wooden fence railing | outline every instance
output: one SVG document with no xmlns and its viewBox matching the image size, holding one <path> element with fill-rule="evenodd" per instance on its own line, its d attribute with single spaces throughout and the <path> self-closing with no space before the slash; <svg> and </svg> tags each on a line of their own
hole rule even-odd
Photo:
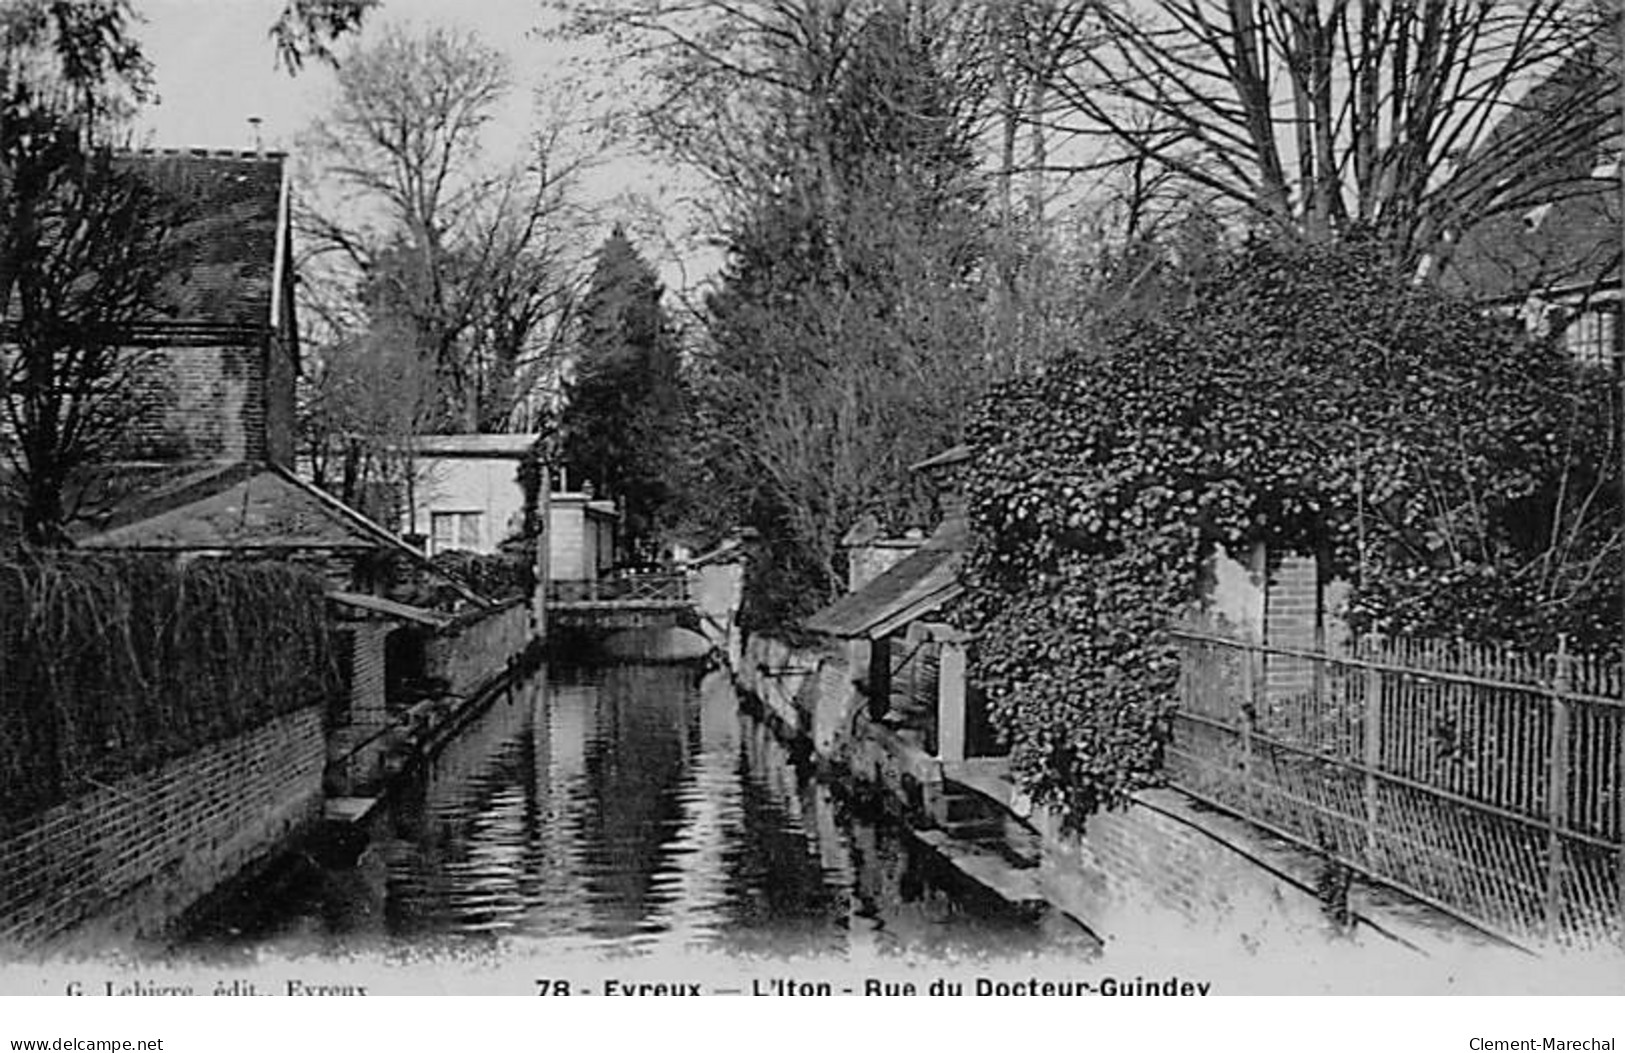
<svg viewBox="0 0 1625 1053">
<path fill-rule="evenodd" d="M 1457 913 L 1511 939 L 1591 944 L 1620 940 L 1625 859 L 1625 712 L 1617 663 L 1562 653 L 1535 657 L 1494 648 L 1367 638 L 1341 648 L 1304 650 L 1239 641 L 1190 628 L 1173 633 L 1182 657 L 1182 689 L 1167 766 L 1173 784 L 1318 850 L 1360 872 Z"/>
</svg>

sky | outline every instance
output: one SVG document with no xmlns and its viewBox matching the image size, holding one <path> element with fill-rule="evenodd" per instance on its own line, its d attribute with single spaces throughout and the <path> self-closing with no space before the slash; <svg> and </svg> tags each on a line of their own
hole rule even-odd
<svg viewBox="0 0 1625 1053">
<path fill-rule="evenodd" d="M 335 94 L 333 74 L 320 63 L 307 64 L 296 78 L 277 68 L 269 32 L 285 0 L 135 0 L 143 21 L 136 33 L 154 69 L 159 102 L 148 106 L 136 120 L 136 146 L 189 148 L 285 150 L 298 159 L 300 134 L 322 113 Z M 509 56 L 517 88 L 489 129 L 488 145 L 495 154 L 522 141 L 530 124 L 538 89 L 562 73 L 571 52 L 535 33 L 547 17 L 543 0 L 383 0 L 355 41 L 365 44 L 391 21 L 419 27 L 434 24 L 470 30 Z M 693 288 L 715 269 L 716 257 L 699 250 L 685 233 L 680 201 L 693 191 L 666 169 L 636 157 L 620 156 L 607 159 L 584 181 L 583 196 L 604 208 L 605 233 L 616 219 L 634 220 L 634 211 L 619 204 L 626 194 L 638 195 L 671 218 L 662 231 L 651 228 L 645 208 L 630 225 L 646 256 L 659 267 L 669 289 Z M 257 142 L 252 117 L 260 118 Z"/>
<path fill-rule="evenodd" d="M 213 148 L 251 148 L 254 143 L 249 117 L 260 116 L 263 142 L 267 149 L 291 149 L 299 132 L 320 112 L 334 90 L 331 72 L 318 64 L 308 66 L 295 78 L 274 67 L 275 50 L 267 33 L 283 6 L 283 0 L 137 0 L 136 8 L 145 20 L 137 32 L 155 71 L 160 102 L 146 111 L 140 124 L 155 146 L 205 146 Z M 484 0 L 461 4 L 439 0 L 385 0 L 358 39 L 369 41 L 388 20 L 468 28 L 510 55 L 517 81 L 526 88 L 533 85 L 551 46 L 529 35 L 539 22 L 542 6 L 538 0 Z M 520 91 L 503 121 L 524 120 L 528 93 Z"/>
</svg>

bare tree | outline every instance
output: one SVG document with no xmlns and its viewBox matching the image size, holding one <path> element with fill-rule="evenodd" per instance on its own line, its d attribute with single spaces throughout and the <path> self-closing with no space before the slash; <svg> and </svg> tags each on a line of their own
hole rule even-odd
<svg viewBox="0 0 1625 1053">
<path fill-rule="evenodd" d="M 154 189 L 120 166 L 100 141 L 108 120 L 147 94 L 150 70 L 128 33 L 132 13 L 124 0 L 88 0 L 81 4 L 51 4 L 29 0 L 0 11 L 0 460 L 21 507 L 24 539 L 37 544 L 63 544 L 74 504 L 73 489 L 89 468 L 117 453 L 125 425 L 141 410 L 137 396 L 144 355 L 134 349 L 139 327 L 157 314 L 159 289 L 169 264 L 170 211 Z"/>
<path fill-rule="evenodd" d="M 1101 41 L 1056 79 L 1055 89 L 1075 113 L 1074 128 L 1103 136 L 1121 160 L 1146 159 L 1273 231 L 1321 241 L 1362 229 L 1383 240 L 1399 260 L 1435 265 L 1459 233 L 1477 220 L 1565 192 L 1538 175 L 1595 150 L 1615 122 L 1607 101 L 1618 82 L 1598 67 L 1598 31 L 1604 21 L 1594 6 L 1566 0 L 1449 0 L 1385 3 L 1336 0 L 1139 0 L 1125 5 L 1089 4 Z M 1534 109 L 1540 119 L 1509 121 L 1508 115 Z"/>
<path fill-rule="evenodd" d="M 346 58 L 338 67 L 339 96 L 333 112 L 315 126 L 310 145 L 327 195 L 314 192 L 299 221 L 325 279 L 347 285 L 359 313 L 373 319 L 387 318 L 395 336 L 408 339 L 432 365 L 442 399 L 438 425 L 457 430 L 502 430 L 523 401 L 524 385 L 549 366 L 573 297 L 577 269 L 567 235 L 575 215 L 567 193 L 576 167 L 560 161 L 557 136 L 547 131 L 532 138 L 526 162 L 504 168 L 481 163 L 481 132 L 512 87 L 506 62 L 498 52 L 469 35 L 435 28 L 418 37 L 392 27 L 373 45 Z"/>
<path fill-rule="evenodd" d="M 386 325 L 339 337 L 342 343 L 320 345 L 303 377 L 300 404 L 300 431 L 314 483 L 382 522 L 396 522 L 404 513 L 411 522 L 419 479 L 413 447 L 414 437 L 431 427 L 435 411 L 434 382 L 429 365 L 416 355 L 410 341 L 393 334 Z"/>
</svg>

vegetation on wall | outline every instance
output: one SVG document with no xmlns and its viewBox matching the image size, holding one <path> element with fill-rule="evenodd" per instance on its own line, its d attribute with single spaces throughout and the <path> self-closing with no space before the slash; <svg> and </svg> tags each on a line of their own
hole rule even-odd
<svg viewBox="0 0 1625 1053">
<path fill-rule="evenodd" d="M 24 552 L 0 558 L 0 819 L 25 815 L 328 698 L 337 688 L 337 672 L 320 579 L 277 563 L 202 559 L 180 567 L 165 559 Z"/>
<path fill-rule="evenodd" d="M 1165 630 L 1196 597 L 1202 560 L 1219 544 L 1233 551 L 1252 543 L 1319 556 L 1324 573 L 1353 583 L 1350 619 L 1357 630 L 1547 645 L 1558 632 L 1597 645 L 1617 639 L 1620 543 L 1607 380 L 1578 369 L 1555 345 L 1529 342 L 1516 325 L 1445 297 L 1386 267 L 1375 246 L 1289 249 L 1252 244 L 1204 285 L 1189 306 L 1107 327 L 1096 346 L 1074 348 L 1038 375 L 1005 385 L 983 402 L 971 434 L 977 450 L 969 495 L 979 545 L 970 562 L 966 619 L 980 635 L 976 667 L 1026 787 L 1077 821 L 1157 779 L 1179 672 Z"/>
<path fill-rule="evenodd" d="M 484 598 L 499 602 L 529 596 L 535 585 L 535 556 L 529 545 L 515 545 L 498 553 L 484 554 L 463 550 L 444 551 L 430 558 L 429 564 L 440 572 L 436 574 L 423 565 L 400 569 L 405 580 L 399 581 L 391 593 L 393 598 L 418 606 L 442 610 L 455 610 L 466 604 L 464 596 L 449 584 L 449 579 L 461 582 Z"/>
</svg>

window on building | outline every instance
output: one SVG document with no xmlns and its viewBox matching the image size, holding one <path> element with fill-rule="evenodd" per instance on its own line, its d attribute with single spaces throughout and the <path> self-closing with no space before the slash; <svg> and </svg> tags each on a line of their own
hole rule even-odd
<svg viewBox="0 0 1625 1053">
<path fill-rule="evenodd" d="M 481 544 L 481 512 L 432 512 L 431 517 L 431 554 L 455 549 L 478 550 Z"/>
<path fill-rule="evenodd" d="M 1565 347 L 1575 360 L 1582 364 L 1604 366 L 1612 364 L 1617 352 L 1616 313 L 1608 310 L 1589 309 L 1578 314 L 1569 321 L 1563 333 Z"/>
<path fill-rule="evenodd" d="M 433 552 L 443 551 L 452 548 L 456 522 L 456 513 L 431 513 L 431 539 Z"/>
<path fill-rule="evenodd" d="M 462 513 L 459 517 L 459 525 L 458 542 L 460 547 L 469 550 L 477 549 L 481 546 L 480 513 Z"/>
</svg>

